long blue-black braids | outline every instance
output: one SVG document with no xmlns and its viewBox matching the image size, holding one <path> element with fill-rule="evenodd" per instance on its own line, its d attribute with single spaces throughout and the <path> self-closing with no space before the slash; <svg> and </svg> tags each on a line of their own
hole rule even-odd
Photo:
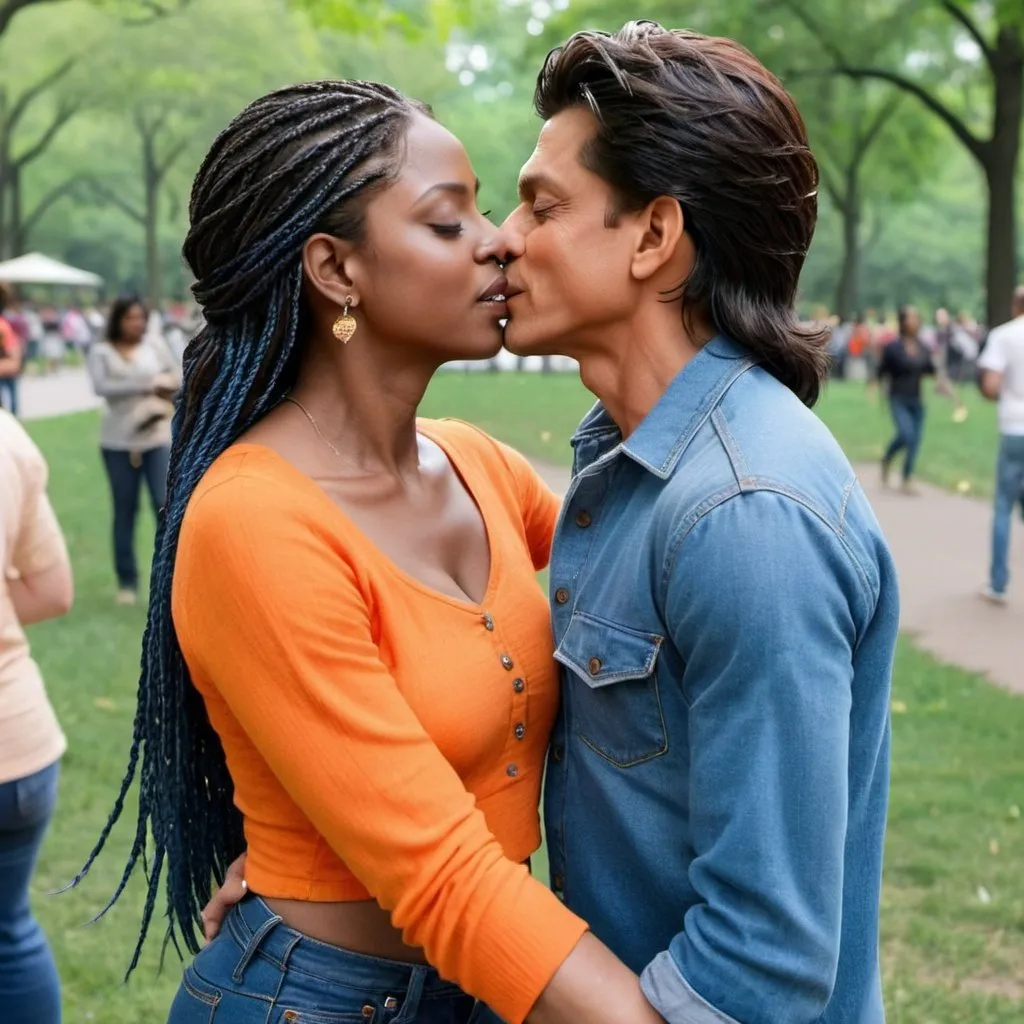
<svg viewBox="0 0 1024 1024">
<path fill-rule="evenodd" d="M 136 776 L 140 786 L 135 835 L 121 881 L 100 916 L 117 901 L 141 859 L 146 870 L 147 890 L 139 937 L 127 973 L 136 968 L 153 915 L 162 877 L 166 877 L 167 942 L 196 954 L 200 911 L 244 844 L 241 816 L 233 804 L 233 787 L 221 746 L 191 680 L 172 624 L 172 580 L 181 524 L 192 493 L 209 467 L 238 437 L 280 401 L 296 377 L 305 329 L 301 251 L 307 237 L 321 231 L 355 242 L 361 239 L 366 197 L 395 176 L 405 129 L 414 111 L 429 112 L 386 85 L 354 81 L 323 81 L 285 88 L 253 102 L 218 136 L 196 176 L 190 200 L 190 229 L 182 251 L 196 279 L 193 291 L 207 322 L 189 345 L 184 359 L 182 396 L 175 414 L 166 503 L 158 523 L 133 735 L 126 774 L 107 822 L 74 885 L 82 879 L 106 843 Z"/>
</svg>

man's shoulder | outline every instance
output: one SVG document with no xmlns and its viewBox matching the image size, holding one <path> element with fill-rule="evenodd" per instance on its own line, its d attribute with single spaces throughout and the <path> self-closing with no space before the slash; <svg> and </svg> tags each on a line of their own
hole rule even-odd
<svg viewBox="0 0 1024 1024">
<path fill-rule="evenodd" d="M 786 387 L 761 368 L 755 367 L 737 380 L 714 409 L 684 455 L 670 485 L 677 499 L 691 494 L 697 507 L 707 508 L 734 495 L 762 491 L 773 491 L 813 507 L 838 524 L 845 500 L 857 474 L 825 424 Z"/>
</svg>

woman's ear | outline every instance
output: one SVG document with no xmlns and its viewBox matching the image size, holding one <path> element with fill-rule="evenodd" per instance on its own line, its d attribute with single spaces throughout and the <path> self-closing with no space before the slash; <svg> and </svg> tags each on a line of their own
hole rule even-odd
<svg viewBox="0 0 1024 1024">
<path fill-rule="evenodd" d="M 354 256 L 354 250 L 350 243 L 324 233 L 319 233 L 311 236 L 304 244 L 302 254 L 303 268 L 308 284 L 334 307 L 343 307 L 350 298 L 353 305 L 359 305 L 358 291 L 346 265 Z"/>
</svg>

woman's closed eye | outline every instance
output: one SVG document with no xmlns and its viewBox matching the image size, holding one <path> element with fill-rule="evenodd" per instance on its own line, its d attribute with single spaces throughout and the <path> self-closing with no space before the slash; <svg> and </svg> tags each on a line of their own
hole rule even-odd
<svg viewBox="0 0 1024 1024">
<path fill-rule="evenodd" d="M 452 222 L 450 223 L 431 223 L 428 226 L 439 235 L 446 238 L 458 238 L 464 233 L 464 226 L 462 222 Z M 482 217 L 489 217 L 492 211 L 489 210 L 481 214 Z"/>
<path fill-rule="evenodd" d="M 446 238 L 457 238 L 461 236 L 464 230 L 464 225 L 460 222 L 454 222 L 452 223 L 435 223 L 428 225 L 432 230 L 439 235 Z"/>
</svg>

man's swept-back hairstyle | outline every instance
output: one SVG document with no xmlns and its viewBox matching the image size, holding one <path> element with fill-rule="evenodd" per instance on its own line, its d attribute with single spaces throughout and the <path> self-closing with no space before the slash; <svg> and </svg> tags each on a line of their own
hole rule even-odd
<svg viewBox="0 0 1024 1024">
<path fill-rule="evenodd" d="M 652 21 L 635 21 L 613 34 L 581 31 L 549 54 L 537 80 L 535 109 L 545 120 L 570 107 L 588 107 L 597 121 L 596 135 L 582 148 L 582 163 L 614 188 L 616 208 L 610 211 L 610 224 L 622 212 L 639 210 L 661 195 L 679 200 L 697 260 L 682 289 L 684 315 L 701 314 L 719 331 L 737 341 L 807 404 L 814 405 L 827 370 L 827 332 L 798 322 L 794 309 L 799 275 L 811 241 L 817 216 L 818 171 L 799 110 L 779 81 L 744 48 L 731 40 L 666 29 Z"/>
<path fill-rule="evenodd" d="M 118 899 L 141 858 L 147 871 L 147 893 L 139 939 L 128 972 L 137 965 L 166 867 L 167 941 L 197 953 L 199 913 L 232 860 L 244 849 L 244 838 L 223 751 L 189 676 L 174 629 L 171 612 L 172 577 L 181 525 L 189 499 L 207 469 L 242 433 L 279 402 L 295 379 L 303 334 L 302 247 L 310 235 L 322 231 L 356 243 L 362 239 L 366 201 L 373 190 L 387 185 L 400 171 L 402 141 L 414 111 L 428 110 L 385 85 L 352 81 L 323 81 L 286 88 L 254 101 L 217 137 L 194 182 L 184 255 L 196 279 L 193 291 L 207 323 L 186 349 L 181 400 L 175 416 L 166 501 L 158 525 L 134 730 L 126 775 L 108 821 L 75 885 L 96 859 L 120 815 L 133 780 L 139 775 L 139 802 L 134 839 L 121 882 L 101 915 Z"/>
</svg>

